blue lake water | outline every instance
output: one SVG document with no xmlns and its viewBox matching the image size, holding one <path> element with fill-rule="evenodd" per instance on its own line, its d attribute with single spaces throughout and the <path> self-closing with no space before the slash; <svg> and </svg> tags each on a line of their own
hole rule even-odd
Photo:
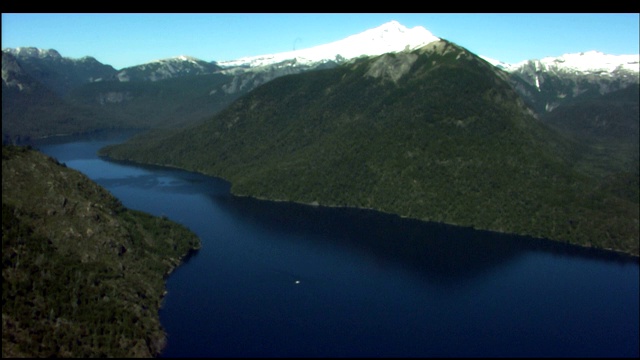
<svg viewBox="0 0 640 360">
<path fill-rule="evenodd" d="M 416 221 L 364 210 L 316 207 L 235 197 L 229 194 L 229 184 L 222 180 L 175 169 L 108 161 L 97 157 L 96 150 L 108 144 L 123 141 L 124 136 L 98 136 L 43 142 L 35 147 L 93 179 L 121 200 L 125 206 L 169 218 L 187 226 L 201 238 L 203 247 L 167 279 L 167 294 L 159 317 L 169 337 L 164 357 L 521 357 L 639 357 L 639 259 L 541 240 Z"/>
</svg>

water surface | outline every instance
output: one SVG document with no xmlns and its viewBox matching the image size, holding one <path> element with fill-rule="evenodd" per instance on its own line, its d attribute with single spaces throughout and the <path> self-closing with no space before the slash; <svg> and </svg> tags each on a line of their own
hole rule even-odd
<svg viewBox="0 0 640 360">
<path fill-rule="evenodd" d="M 541 240 L 416 221 L 365 210 L 317 207 L 234 197 L 229 194 L 229 184 L 223 180 L 174 169 L 109 161 L 96 157 L 96 150 L 108 144 L 122 141 L 126 136 L 57 140 L 37 145 L 41 150 L 87 175 L 121 200 L 125 206 L 168 217 L 191 228 L 201 239 L 204 247 L 167 279 L 168 293 L 159 317 L 169 336 L 165 357 L 347 357 L 366 356 L 459 357 L 464 356 L 499 357 L 639 357 L 639 267 L 637 259 Z"/>
</svg>

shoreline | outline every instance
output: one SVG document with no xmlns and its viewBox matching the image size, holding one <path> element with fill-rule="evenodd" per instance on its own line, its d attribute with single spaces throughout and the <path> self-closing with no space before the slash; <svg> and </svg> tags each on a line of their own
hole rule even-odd
<svg viewBox="0 0 640 360">
<path fill-rule="evenodd" d="M 169 168 L 197 173 L 201 175 L 223 180 L 230 185 L 229 193 L 233 196 L 241 198 L 249 198 L 261 201 L 280 202 L 285 202 L 308 206 L 316 207 L 353 209 L 373 211 L 388 215 L 397 216 L 403 219 L 414 220 L 424 222 L 471 229 L 477 231 L 483 231 L 501 234 L 519 236 L 544 241 L 548 241 L 554 243 L 563 244 L 585 249 L 599 250 L 619 256 L 629 257 L 640 261 L 640 253 L 636 254 L 610 248 L 604 248 L 594 247 L 590 245 L 573 243 L 566 241 L 540 237 L 529 234 L 522 234 L 493 229 L 487 229 L 450 223 L 440 222 L 411 217 L 374 208 L 341 205 L 323 204 L 316 200 L 312 202 L 305 202 L 283 199 L 273 199 L 265 197 L 253 195 L 237 193 L 233 191 L 233 183 L 229 180 L 221 176 L 209 174 L 203 171 L 190 169 L 171 164 L 151 163 L 145 163 L 129 159 L 119 159 L 113 158 L 107 155 L 98 155 L 109 161 L 117 161 L 127 162 L 138 165 L 149 165 Z"/>
<path fill-rule="evenodd" d="M 558 244 L 567 245 L 586 250 L 602 251 L 611 254 L 636 260 L 640 262 L 640 255 L 638 255 L 610 248 L 601 248 L 558 240 L 541 237 L 537 237 L 529 234 L 522 234 L 492 229 L 487 229 L 450 223 L 440 222 L 416 218 L 395 213 L 389 212 L 374 208 L 352 206 L 321 204 L 316 201 L 308 203 L 291 200 L 275 199 L 271 199 L 264 197 L 242 194 L 238 194 L 231 192 L 231 195 L 240 198 L 248 198 L 262 201 L 290 203 L 307 206 L 337 209 L 347 209 L 373 211 L 386 215 L 395 216 L 405 220 L 412 220 L 422 222 L 448 226 L 498 234 L 516 236 Z M 206 176 L 212 176 L 206 174 L 200 173 Z"/>
</svg>

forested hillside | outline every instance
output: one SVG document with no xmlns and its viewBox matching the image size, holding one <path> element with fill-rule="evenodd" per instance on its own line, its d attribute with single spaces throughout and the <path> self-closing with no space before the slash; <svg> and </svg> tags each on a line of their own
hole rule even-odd
<svg viewBox="0 0 640 360">
<path fill-rule="evenodd" d="M 232 182 L 234 194 L 333 206 L 349 206 L 375 209 L 417 219 L 545 238 L 565 242 L 638 254 L 638 168 L 597 176 L 584 168 L 596 165 L 581 161 L 581 149 L 575 140 L 551 129 L 534 117 L 507 81 L 507 75 L 459 46 L 441 40 L 411 53 L 388 54 L 358 61 L 332 69 L 282 77 L 258 88 L 200 126 L 173 134 L 138 137 L 123 145 L 106 148 L 101 154 L 116 158 L 175 166 L 225 178 Z"/>
<path fill-rule="evenodd" d="M 8 357 L 149 357 L 158 355 L 165 343 L 165 335 L 161 326 L 158 313 L 165 292 L 164 279 L 188 254 L 200 248 L 200 240 L 188 229 L 171 221 L 126 208 L 107 191 L 81 174 L 34 150 L 12 146 L 2 148 L 2 255 L 3 259 L 2 356 Z"/>
</svg>

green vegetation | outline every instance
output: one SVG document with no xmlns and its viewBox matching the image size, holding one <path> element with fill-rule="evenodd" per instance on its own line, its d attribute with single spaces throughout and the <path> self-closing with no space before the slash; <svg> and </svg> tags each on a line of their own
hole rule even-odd
<svg viewBox="0 0 640 360">
<path fill-rule="evenodd" d="M 2 127 L 3 143 L 26 141 L 30 139 L 63 134 L 67 135 L 93 131 L 93 130 L 114 128 L 115 124 L 86 106 L 75 106 L 65 101 L 39 83 L 33 82 L 22 90 L 12 87 L 2 86 Z"/>
<path fill-rule="evenodd" d="M 164 277 L 174 269 L 186 255 L 200 247 L 200 240 L 186 228 L 166 219 L 127 209 L 107 191 L 79 173 L 36 151 L 20 147 L 2 146 L 2 248 L 3 266 L 2 357 L 149 357 L 158 355 L 166 342 L 158 314 L 164 292 Z"/>
<path fill-rule="evenodd" d="M 34 81 L 29 89 L 8 88 L 3 86 L 3 143 L 63 134 L 77 134 L 98 130 L 168 128 L 187 125 L 198 122 L 218 112 L 242 94 L 227 94 L 221 90 L 213 92 L 232 78 L 221 74 L 188 76 L 154 82 L 122 82 L 110 81 L 91 83 L 76 88 L 63 98 Z"/>
<path fill-rule="evenodd" d="M 530 115 L 520 98 L 506 81 L 505 75 L 474 55 L 451 43 L 440 41 L 409 54 L 390 54 L 354 62 L 332 69 L 281 77 L 256 89 L 205 123 L 173 134 L 156 132 L 151 136 L 139 136 L 124 144 L 102 149 L 102 155 L 145 163 L 170 165 L 225 178 L 231 182 L 234 194 L 325 205 L 370 208 L 418 219 L 531 236 L 638 255 L 638 167 L 605 172 L 588 171 L 592 164 L 581 155 L 582 149 L 575 140 L 552 130 Z M 395 66 L 387 72 L 369 72 L 379 60 Z M 405 74 L 400 64 L 412 64 Z"/>
<path fill-rule="evenodd" d="M 579 157 L 575 160 L 583 170 L 598 176 L 606 175 L 610 173 L 624 173 L 637 168 L 639 159 L 640 135 L 639 123 L 640 115 L 640 86 L 633 85 L 623 89 L 588 99 L 580 98 L 558 108 L 551 112 L 541 116 L 541 120 L 554 129 L 570 137 L 575 138 L 580 148 Z"/>
<path fill-rule="evenodd" d="M 222 74 L 184 76 L 160 81 L 117 82 L 113 81 L 92 83 L 73 89 L 65 99 L 74 105 L 88 107 L 108 118 L 120 127 L 149 128 L 176 127 L 202 120 L 218 112 L 239 96 L 227 94 L 219 89 L 232 78 Z"/>
</svg>

